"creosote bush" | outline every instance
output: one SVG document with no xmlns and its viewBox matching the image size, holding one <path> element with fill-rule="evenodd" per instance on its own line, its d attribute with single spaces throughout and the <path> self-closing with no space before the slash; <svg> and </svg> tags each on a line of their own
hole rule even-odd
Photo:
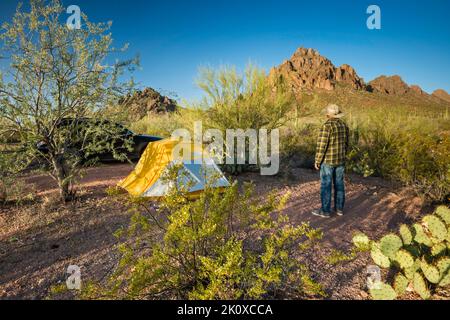
<svg viewBox="0 0 450 320">
<path fill-rule="evenodd" d="M 131 225 L 127 228 L 116 233 L 123 241 L 119 247 L 122 257 L 117 268 L 105 286 L 91 283 L 83 291 L 82 298 L 133 299 L 235 299 L 292 298 L 323 294 L 321 286 L 314 282 L 307 267 L 297 259 L 298 255 L 312 246 L 321 238 L 321 232 L 304 223 L 298 226 L 291 225 L 287 216 L 280 212 L 289 196 L 277 197 L 273 195 L 264 200 L 253 198 L 253 187 L 247 183 L 241 191 L 236 182 L 231 187 L 221 190 L 209 186 L 193 201 L 187 192 L 188 186 L 179 184 L 183 169 L 174 166 L 165 177 L 173 185 L 169 194 L 161 200 L 158 206 L 146 199 L 133 199 Z"/>
</svg>

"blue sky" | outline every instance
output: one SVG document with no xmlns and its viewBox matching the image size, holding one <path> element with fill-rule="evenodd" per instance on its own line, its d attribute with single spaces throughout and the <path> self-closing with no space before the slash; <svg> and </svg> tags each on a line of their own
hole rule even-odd
<svg viewBox="0 0 450 320">
<path fill-rule="evenodd" d="M 112 31 L 116 46 L 130 42 L 128 57 L 140 53 L 142 70 L 136 72 L 134 76 L 144 86 L 151 86 L 165 93 L 174 92 L 181 98 L 189 99 L 200 98 L 201 92 L 196 87 L 194 81 L 200 66 L 235 65 L 240 70 L 250 61 L 267 70 L 289 58 L 298 47 L 312 47 L 331 60 L 335 65 L 350 64 L 367 82 L 382 74 L 400 74 L 408 84 L 418 84 L 428 93 L 440 87 L 450 92 L 450 0 L 415 1 L 411 0 L 370 1 L 362 0 L 323 1 L 279 0 L 189 0 L 184 1 L 114 0 L 62 0 L 65 5 L 75 4 L 94 21 L 113 21 Z M 369 30 L 366 26 L 366 9 L 372 3 L 381 7 L 382 30 Z M 13 15 L 17 1 L 3 0 L 0 4 L 0 21 L 9 20 Z"/>
</svg>

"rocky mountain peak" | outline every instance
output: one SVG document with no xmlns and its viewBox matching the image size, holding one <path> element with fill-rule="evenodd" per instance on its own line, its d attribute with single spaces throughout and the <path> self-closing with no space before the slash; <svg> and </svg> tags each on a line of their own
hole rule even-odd
<svg viewBox="0 0 450 320">
<path fill-rule="evenodd" d="M 176 101 L 166 96 L 164 96 L 157 91 L 149 87 L 142 90 L 137 90 L 133 92 L 133 93 L 123 97 L 119 100 L 119 104 L 125 107 L 130 114 L 135 118 L 139 119 L 149 114 L 154 113 L 158 114 L 175 111 L 177 107 Z"/>
<path fill-rule="evenodd" d="M 311 90 L 315 89 L 334 90 L 337 84 L 341 83 L 349 86 L 353 89 L 359 90 L 365 87 L 364 82 L 356 73 L 356 71 L 350 66 L 345 64 L 339 67 L 335 67 L 331 61 L 325 57 L 321 56 L 318 51 L 311 48 L 298 48 L 289 60 L 287 60 L 279 66 L 272 69 L 269 76 L 273 80 L 281 78 L 287 82 L 295 92 L 303 90 Z"/>
<path fill-rule="evenodd" d="M 436 89 L 432 94 L 432 96 L 436 97 L 442 100 L 446 101 L 450 103 L 450 94 L 445 91 L 446 90 L 440 89 Z"/>
<path fill-rule="evenodd" d="M 389 76 L 382 75 L 373 80 L 368 83 L 368 91 L 374 92 L 378 92 L 393 95 L 402 95 L 407 93 L 410 91 L 410 87 L 403 81 L 401 77 L 397 75 Z"/>
</svg>

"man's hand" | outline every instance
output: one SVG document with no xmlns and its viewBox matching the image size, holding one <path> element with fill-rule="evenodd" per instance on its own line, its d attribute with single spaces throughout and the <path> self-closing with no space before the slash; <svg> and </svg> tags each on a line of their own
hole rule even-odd
<svg viewBox="0 0 450 320">
<path fill-rule="evenodd" d="M 314 167 L 316 170 L 320 170 L 320 165 L 316 164 L 315 163 Z"/>
</svg>

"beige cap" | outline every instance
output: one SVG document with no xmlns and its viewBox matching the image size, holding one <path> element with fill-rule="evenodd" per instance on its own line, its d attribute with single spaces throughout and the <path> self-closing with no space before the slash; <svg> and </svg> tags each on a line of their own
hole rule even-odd
<svg viewBox="0 0 450 320">
<path fill-rule="evenodd" d="M 331 104 L 327 106 L 324 111 L 325 112 L 327 116 L 334 118 L 340 118 L 344 116 L 338 105 L 334 104 Z"/>
</svg>

